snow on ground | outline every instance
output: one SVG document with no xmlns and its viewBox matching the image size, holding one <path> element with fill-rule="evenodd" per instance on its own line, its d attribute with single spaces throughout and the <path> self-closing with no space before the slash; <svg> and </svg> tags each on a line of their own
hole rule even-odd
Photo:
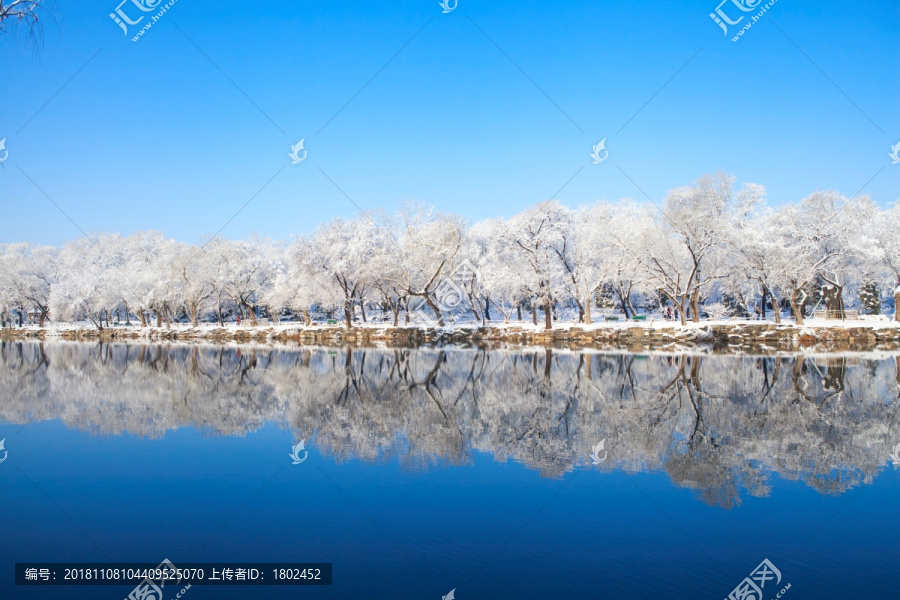
<svg viewBox="0 0 900 600">
<path fill-rule="evenodd" d="M 690 322 L 683 326 L 679 321 L 671 321 L 650 317 L 645 321 L 613 321 L 597 320 L 591 324 L 584 324 L 571 321 L 553 322 L 553 330 L 577 329 L 590 331 L 623 329 L 636 327 L 658 329 L 706 329 L 710 327 L 744 326 L 748 327 L 777 325 L 773 320 L 725 319 Z M 301 322 L 286 321 L 271 323 L 260 320 L 257 326 L 252 326 L 245 322 L 240 325 L 232 321 L 223 325 L 216 323 L 201 323 L 195 328 L 191 323 L 174 323 L 169 327 L 152 325 L 142 328 L 139 324 L 125 325 L 113 325 L 105 329 L 120 331 L 150 332 L 170 330 L 186 333 L 195 332 L 201 336 L 215 330 L 240 331 L 282 331 L 308 328 Z M 889 329 L 900 328 L 900 323 L 881 315 L 882 319 L 863 318 L 856 320 L 843 320 L 807 318 L 801 326 L 796 325 L 792 319 L 784 319 L 778 327 L 799 327 L 812 332 L 817 329 L 837 329 L 856 328 Z M 21 328 L 13 326 L 13 330 L 43 330 L 52 335 L 63 335 L 67 332 L 97 329 L 93 323 L 84 321 L 71 323 L 51 323 L 42 328 L 36 325 L 26 324 Z M 446 323 L 442 328 L 435 324 L 416 323 L 406 324 L 401 320 L 399 327 L 438 330 L 450 333 L 457 331 L 483 328 L 481 323 L 473 320 L 458 320 Z M 542 319 L 535 326 L 530 320 L 505 323 L 500 319 L 487 322 L 489 328 L 539 332 L 545 331 Z M 353 327 L 375 330 L 393 329 L 393 322 L 371 321 L 367 323 L 354 322 Z M 308 329 L 345 328 L 343 320 L 333 324 L 316 322 Z"/>
</svg>

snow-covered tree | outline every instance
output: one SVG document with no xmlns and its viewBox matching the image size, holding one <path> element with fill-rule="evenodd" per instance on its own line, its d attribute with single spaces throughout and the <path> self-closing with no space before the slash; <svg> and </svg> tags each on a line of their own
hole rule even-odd
<svg viewBox="0 0 900 600">
<path fill-rule="evenodd" d="M 889 289 L 893 289 L 894 309 L 894 320 L 900 322 L 900 200 L 891 205 L 889 209 L 873 217 L 871 231 L 875 245 L 879 251 L 878 260 L 879 270 L 882 274 L 882 280 Z"/>
<path fill-rule="evenodd" d="M 735 220 L 743 218 L 764 193 L 763 187 L 753 184 L 747 185 L 737 194 L 733 193 L 734 177 L 719 173 L 701 177 L 693 186 L 673 189 L 667 196 L 659 215 L 659 230 L 648 240 L 644 266 L 649 279 L 656 284 L 657 289 L 679 307 L 680 317 L 684 325 L 687 308 L 694 322 L 699 322 L 701 295 L 708 292 L 712 283 L 724 276 L 725 258 L 733 232 Z"/>
<path fill-rule="evenodd" d="M 461 218 L 455 215 L 442 213 L 418 204 L 404 206 L 399 217 L 399 242 L 402 249 L 403 273 L 400 284 L 411 299 L 421 298 L 434 314 L 439 326 L 444 326 L 444 315 L 439 294 L 446 277 L 450 276 L 456 267 L 463 241 L 465 226 Z"/>
<path fill-rule="evenodd" d="M 552 329 L 551 306 L 565 289 L 564 266 L 561 256 L 565 255 L 567 239 L 570 235 L 571 211 L 556 201 L 545 201 L 512 218 L 507 233 L 506 242 L 515 246 L 519 258 L 518 263 L 524 264 L 523 270 L 523 281 L 535 301 L 544 307 L 545 329 Z"/>
<path fill-rule="evenodd" d="M 507 323 L 530 307 L 535 326 L 538 310 L 543 310 L 545 328 L 552 328 L 553 318 L 567 318 L 590 324 L 592 307 L 620 308 L 627 318 L 665 298 L 677 308 L 683 325 L 704 315 L 757 314 L 763 319 L 770 304 L 779 323 L 782 304 L 789 304 L 798 325 L 810 307 L 821 305 L 839 311 L 862 298 L 869 313 L 878 311 L 893 289 L 896 320 L 900 315 L 900 203 L 881 211 L 867 197 L 847 198 L 835 191 L 815 192 L 804 199 L 775 208 L 765 207 L 763 186 L 748 183 L 736 189 L 734 177 L 717 172 L 669 192 L 661 208 L 628 200 L 595 203 L 573 211 L 556 201 L 541 202 L 507 218 L 487 219 L 468 226 L 461 217 L 416 204 L 406 205 L 393 216 L 366 214 L 322 224 L 312 236 L 295 238 L 288 245 L 258 237 L 236 241 L 216 237 L 199 246 L 175 241 L 156 231 L 88 236 L 56 248 L 19 243 L 0 246 L 0 321 L 5 327 L 11 323 L 89 320 L 101 329 L 121 319 L 160 326 L 188 319 L 195 325 L 214 313 L 220 324 L 235 314 L 254 325 L 263 313 L 275 321 L 292 311 L 311 325 L 314 311 L 341 312 L 347 328 L 375 313 L 399 326 L 402 313 L 444 324 L 446 319 L 468 313 L 485 325 L 497 311 Z"/>
</svg>

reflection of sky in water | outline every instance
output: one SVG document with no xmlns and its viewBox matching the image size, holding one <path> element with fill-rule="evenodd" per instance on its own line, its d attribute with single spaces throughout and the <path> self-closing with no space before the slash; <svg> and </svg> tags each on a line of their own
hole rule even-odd
<svg viewBox="0 0 900 600">
<path fill-rule="evenodd" d="M 4 524 L 0 552 L 0 598 L 124 598 L 131 588 L 105 587 L 21 589 L 12 585 L 12 563 L 19 561 L 289 561 L 333 561 L 335 585 L 325 589 L 193 587 L 185 597 L 199 598 L 390 598 L 439 598 L 455 586 L 457 598 L 724 597 L 764 558 L 770 558 L 792 586 L 786 597 L 891 597 L 898 583 L 900 470 L 886 465 L 892 444 L 900 442 L 897 366 L 894 358 L 828 360 L 668 357 L 634 361 L 628 356 L 555 353 L 527 352 L 354 351 L 318 351 L 177 347 L 138 347 L 59 344 L 45 346 L 5 344 L 0 382 L 0 434 L 10 455 L 0 466 L 0 508 Z M 291 465 L 291 445 L 307 437 L 308 461 Z M 591 467 L 590 450 L 604 438 L 609 460 Z"/>
</svg>

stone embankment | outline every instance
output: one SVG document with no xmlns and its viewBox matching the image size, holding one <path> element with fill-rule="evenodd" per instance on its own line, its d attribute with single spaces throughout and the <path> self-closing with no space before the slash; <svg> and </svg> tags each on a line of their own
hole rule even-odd
<svg viewBox="0 0 900 600">
<path fill-rule="evenodd" d="M 158 328 L 117 327 L 101 330 L 86 327 L 16 328 L 0 329 L 0 340 L 23 339 L 137 342 L 276 343 L 328 346 L 370 346 L 407 347 L 427 345 L 457 344 L 490 347 L 503 345 L 569 348 L 589 348 L 638 352 L 653 350 L 678 350 L 687 349 L 763 353 L 811 348 L 826 351 L 900 350 L 900 323 L 878 322 L 842 323 L 833 325 L 820 323 L 801 326 L 766 323 L 731 323 L 691 324 L 686 327 L 660 323 L 635 325 L 560 325 L 548 331 L 532 326 L 504 326 L 437 328 L 367 326 L 348 328 L 337 326 L 289 327 L 284 326 L 234 327 L 215 326 Z"/>
</svg>

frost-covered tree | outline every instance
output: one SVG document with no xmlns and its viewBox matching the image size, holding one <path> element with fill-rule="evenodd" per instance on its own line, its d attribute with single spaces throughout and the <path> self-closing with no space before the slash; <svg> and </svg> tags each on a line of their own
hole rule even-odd
<svg viewBox="0 0 900 600">
<path fill-rule="evenodd" d="M 775 231 L 781 240 L 777 248 L 779 269 L 775 276 L 780 280 L 780 286 L 789 292 L 791 310 L 797 324 L 804 323 L 803 306 L 808 296 L 808 288 L 820 277 L 835 290 L 833 295 L 843 308 L 843 290 L 845 277 L 859 250 L 855 246 L 860 240 L 855 230 L 862 218 L 870 210 L 867 198 L 848 199 L 837 192 L 823 192 L 815 192 L 798 203 L 786 206 L 777 211 Z"/>
<path fill-rule="evenodd" d="M 447 277 L 451 275 L 456 267 L 463 241 L 465 225 L 461 218 L 456 215 L 442 213 L 418 204 L 410 204 L 402 209 L 398 219 L 399 244 L 402 249 L 403 275 L 400 283 L 410 298 L 421 298 L 434 314 L 439 326 L 444 326 L 444 316 L 439 295 L 442 285 Z"/>
<path fill-rule="evenodd" d="M 894 309 L 894 320 L 900 322 L 900 200 L 890 206 L 888 210 L 882 212 L 873 218 L 871 231 L 875 245 L 878 250 L 878 263 L 882 278 L 888 289 L 893 289 Z"/>
<path fill-rule="evenodd" d="M 102 331 L 105 322 L 109 325 L 109 314 L 122 300 L 121 290 L 126 279 L 123 269 L 124 265 L 121 261 L 121 236 L 101 235 L 94 240 L 83 238 L 70 242 L 60 249 L 59 258 L 60 279 L 52 289 L 49 298 L 50 313 L 59 321 L 71 321 L 88 320 Z"/>
<path fill-rule="evenodd" d="M 380 252 L 383 245 L 380 238 L 381 228 L 366 216 L 360 216 L 350 220 L 336 219 L 319 227 L 312 239 L 312 245 L 307 255 L 311 263 L 312 271 L 326 274 L 340 292 L 340 299 L 334 298 L 334 307 L 339 307 L 343 310 L 346 327 L 352 327 L 355 304 L 364 302 L 364 293 L 371 284 L 370 276 L 371 272 L 369 263 Z"/>
<path fill-rule="evenodd" d="M 534 300 L 543 307 L 545 323 L 544 327 L 548 330 L 552 328 L 551 306 L 565 288 L 564 275 L 564 267 L 561 257 L 565 255 L 567 241 L 570 234 L 571 211 L 556 201 L 545 201 L 510 219 L 506 242 L 515 246 L 521 263 L 526 265 L 524 281 Z"/>
<path fill-rule="evenodd" d="M 45 322 L 49 315 L 49 299 L 51 290 L 58 280 L 59 276 L 57 260 L 57 250 L 49 246 L 32 246 L 28 244 L 18 243 L 0 247 L 0 290 L 0 294 L 6 298 L 3 302 L 6 312 L 16 311 L 21 325 L 30 310 L 36 315 L 40 326 L 44 326 Z"/>
<path fill-rule="evenodd" d="M 789 257 L 783 246 L 783 241 L 778 232 L 776 217 L 770 209 L 762 209 L 744 220 L 733 232 L 732 247 L 728 260 L 731 276 L 731 289 L 741 289 L 749 309 L 750 297 L 755 294 L 759 296 L 759 311 L 761 319 L 765 317 L 766 303 L 771 302 L 776 323 L 781 323 L 780 299 L 784 293 L 782 272 Z"/>
<path fill-rule="evenodd" d="M 261 295 L 274 278 L 276 262 L 273 242 L 266 239 L 257 238 L 247 241 L 224 241 L 216 246 L 216 251 L 220 253 L 218 265 L 221 289 L 236 305 L 240 314 L 249 319 L 252 327 L 257 325 L 259 300 Z"/>
<path fill-rule="evenodd" d="M 470 229 L 468 237 L 470 242 L 464 255 L 474 261 L 479 273 L 479 282 L 484 295 L 484 312 L 488 312 L 488 304 L 492 305 L 503 315 L 504 323 L 509 323 L 513 314 L 517 314 L 521 321 L 521 307 L 529 292 L 519 268 L 521 264 L 516 248 L 509 243 L 510 235 L 509 231 L 510 223 L 504 219 L 494 218 L 475 223 Z"/>
<path fill-rule="evenodd" d="M 724 276 L 725 258 L 733 231 L 735 220 L 743 218 L 764 193 L 762 186 L 748 184 L 737 194 L 733 193 L 734 177 L 720 173 L 701 177 L 693 186 L 674 189 L 667 195 L 659 215 L 659 229 L 648 238 L 644 265 L 649 280 L 655 283 L 657 289 L 678 307 L 683 325 L 689 308 L 693 322 L 699 322 L 701 295 L 709 291 L 712 283 Z"/>
</svg>

